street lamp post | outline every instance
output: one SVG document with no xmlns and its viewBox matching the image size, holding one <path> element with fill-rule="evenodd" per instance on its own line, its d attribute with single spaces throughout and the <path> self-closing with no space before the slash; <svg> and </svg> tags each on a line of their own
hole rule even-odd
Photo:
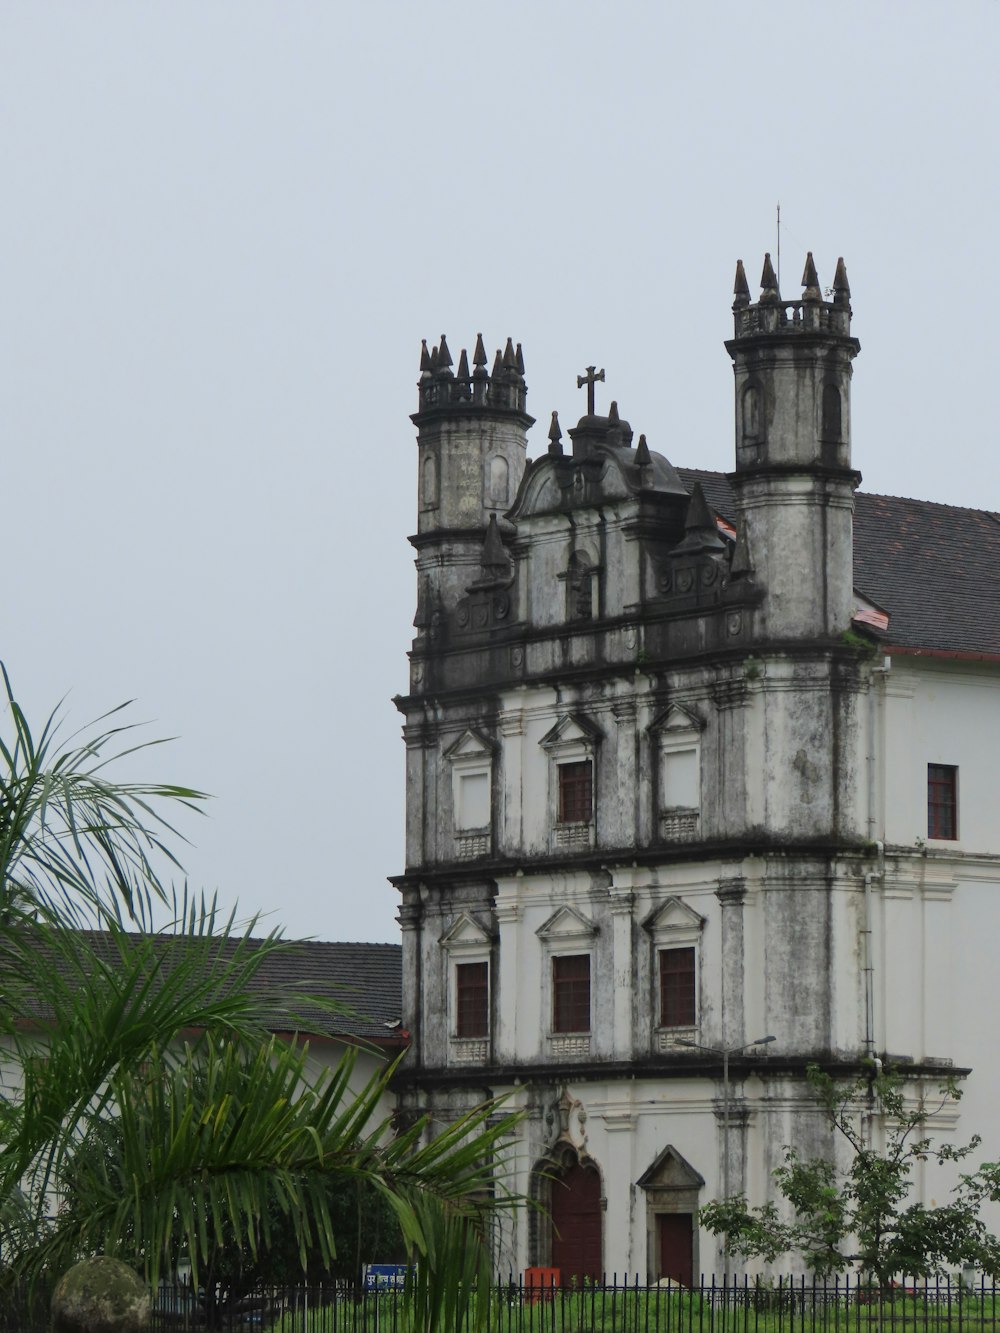
<svg viewBox="0 0 1000 1333">
<path fill-rule="evenodd" d="M 729 1060 L 731 1055 L 739 1053 L 752 1047 L 764 1045 L 776 1041 L 775 1035 L 769 1035 L 741 1044 L 718 1048 L 709 1046 L 683 1038 L 677 1038 L 678 1045 L 701 1050 L 722 1058 L 723 1066 L 723 1131 L 722 1180 L 724 1201 L 730 1197 L 730 1150 L 729 1145 L 730 1103 Z M 729 1275 L 729 1259 L 728 1238 L 724 1233 L 723 1240 L 724 1283 L 728 1287 Z"/>
</svg>

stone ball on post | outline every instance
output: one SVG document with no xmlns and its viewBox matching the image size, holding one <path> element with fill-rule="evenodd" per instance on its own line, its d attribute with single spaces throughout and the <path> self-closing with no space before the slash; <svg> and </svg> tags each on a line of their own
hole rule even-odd
<svg viewBox="0 0 1000 1333">
<path fill-rule="evenodd" d="M 142 1333 L 150 1326 L 151 1302 L 148 1286 L 134 1271 L 121 1261 L 105 1256 L 96 1256 L 78 1263 L 59 1280 L 54 1291 L 51 1309 L 52 1333 Z"/>
</svg>

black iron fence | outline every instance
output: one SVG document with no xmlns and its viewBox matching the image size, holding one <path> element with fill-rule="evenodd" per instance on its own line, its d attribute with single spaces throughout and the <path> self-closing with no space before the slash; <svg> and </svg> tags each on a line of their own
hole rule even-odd
<svg viewBox="0 0 1000 1333">
<path fill-rule="evenodd" d="M 669 1282 L 650 1284 L 635 1278 L 559 1286 L 514 1279 L 498 1281 L 489 1294 L 488 1333 L 996 1333 L 1000 1333 L 1000 1288 L 982 1278 L 966 1283 L 958 1277 L 901 1283 L 880 1289 L 856 1277 L 843 1277 L 823 1283 L 807 1277 L 765 1279 L 743 1276 L 726 1283 L 705 1277 L 689 1289 Z M 341 1285 L 260 1289 L 247 1293 L 195 1290 L 189 1286 L 160 1284 L 153 1301 L 151 1333 L 183 1333 L 213 1329 L 223 1333 L 257 1329 L 261 1333 L 471 1333 L 472 1321 L 460 1329 L 415 1329 L 403 1292 L 393 1288 L 352 1288 Z M 42 1297 L 34 1306 L 8 1292 L 0 1318 L 0 1333 L 48 1333 L 47 1301 Z"/>
</svg>

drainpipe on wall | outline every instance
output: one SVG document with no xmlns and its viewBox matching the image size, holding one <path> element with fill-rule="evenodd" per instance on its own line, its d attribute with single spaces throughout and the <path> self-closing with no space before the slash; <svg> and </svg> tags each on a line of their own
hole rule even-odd
<svg viewBox="0 0 1000 1333">
<path fill-rule="evenodd" d="M 868 806 L 867 829 L 869 842 L 874 842 L 877 852 L 877 869 L 864 875 L 864 940 L 865 1054 L 870 1060 L 875 1060 L 873 909 L 872 884 L 876 879 L 883 883 L 885 859 L 884 841 L 875 838 L 876 826 L 876 720 L 875 677 L 880 676 L 883 689 L 891 664 L 891 659 L 886 655 L 881 666 L 872 668 L 868 694 L 868 747 L 867 766 Z"/>
</svg>

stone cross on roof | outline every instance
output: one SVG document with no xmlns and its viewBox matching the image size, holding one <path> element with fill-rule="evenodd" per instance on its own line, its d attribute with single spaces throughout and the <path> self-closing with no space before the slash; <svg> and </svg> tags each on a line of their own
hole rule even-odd
<svg viewBox="0 0 1000 1333">
<path fill-rule="evenodd" d="M 577 376 L 578 389 L 587 385 L 588 399 L 588 415 L 595 415 L 595 382 L 605 382 L 605 370 L 596 371 L 595 366 L 591 365 L 587 367 L 587 375 Z"/>
</svg>

